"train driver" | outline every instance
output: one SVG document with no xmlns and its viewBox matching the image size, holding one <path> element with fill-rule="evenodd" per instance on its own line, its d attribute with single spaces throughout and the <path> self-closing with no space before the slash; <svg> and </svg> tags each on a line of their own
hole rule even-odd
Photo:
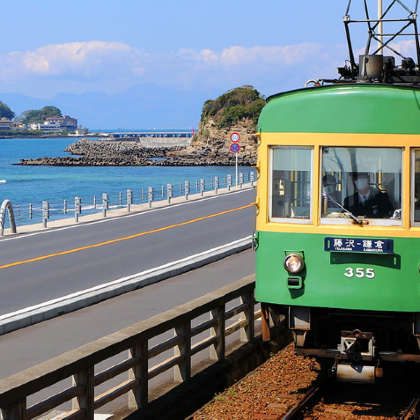
<svg viewBox="0 0 420 420">
<path fill-rule="evenodd" d="M 369 173 L 363 172 L 352 174 L 352 179 L 356 192 L 353 194 L 345 198 L 343 206 L 356 216 L 360 216 L 370 218 L 388 218 L 392 216 L 394 211 L 394 207 L 390 201 L 386 192 L 377 189 L 370 186 L 370 177 Z"/>
</svg>

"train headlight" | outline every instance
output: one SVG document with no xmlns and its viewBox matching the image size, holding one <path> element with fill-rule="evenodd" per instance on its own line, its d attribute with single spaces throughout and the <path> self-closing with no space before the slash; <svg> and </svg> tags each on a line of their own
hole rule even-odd
<svg viewBox="0 0 420 420">
<path fill-rule="evenodd" d="M 298 273 L 304 269 L 305 264 L 302 256 L 298 254 L 294 253 L 287 255 L 284 260 L 284 268 L 289 272 L 294 274 Z"/>
</svg>

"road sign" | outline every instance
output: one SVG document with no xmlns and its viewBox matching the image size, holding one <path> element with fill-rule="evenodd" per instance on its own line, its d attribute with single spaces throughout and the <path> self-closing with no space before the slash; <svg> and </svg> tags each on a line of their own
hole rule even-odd
<svg viewBox="0 0 420 420">
<path fill-rule="evenodd" d="M 237 133 L 235 132 L 231 134 L 230 137 L 231 141 L 234 142 L 238 142 L 240 139 L 240 135 Z"/>
<path fill-rule="evenodd" d="M 240 149 L 240 148 L 239 144 L 235 143 L 234 143 L 230 145 L 230 148 L 231 152 L 236 153 L 238 153 Z"/>
</svg>

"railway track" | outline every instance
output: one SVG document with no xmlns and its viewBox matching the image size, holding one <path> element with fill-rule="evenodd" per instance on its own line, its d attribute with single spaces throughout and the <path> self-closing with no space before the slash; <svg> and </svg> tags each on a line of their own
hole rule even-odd
<svg viewBox="0 0 420 420">
<path fill-rule="evenodd" d="M 311 387 L 308 391 L 285 416 L 258 414 L 252 418 L 261 420 L 265 419 L 270 420 L 336 420 L 352 418 L 353 415 L 352 411 L 359 411 L 359 405 L 353 402 L 354 406 L 347 404 L 345 410 L 333 409 L 329 409 L 319 400 L 322 394 L 319 387 Z M 380 419 L 403 420 L 417 420 L 420 418 L 419 411 L 419 398 L 415 397 L 405 409 L 398 415 L 390 415 L 389 411 L 390 407 L 382 407 L 383 411 L 379 409 L 375 416 L 371 413 L 364 415 L 357 414 L 357 418 L 362 419 Z M 394 404 L 394 410 L 398 410 L 398 404 Z"/>
<path fill-rule="evenodd" d="M 397 420 L 403 420 L 418 419 L 420 418 L 419 411 L 419 403 L 420 399 L 416 397 L 415 397 L 407 408 L 402 415 L 399 416 Z"/>
<path fill-rule="evenodd" d="M 243 379 L 224 392 L 218 395 L 208 404 L 192 416 L 188 420 L 303 420 L 401 420 L 420 419 L 420 405 L 419 401 L 420 389 L 419 377 L 420 366 L 400 364 L 386 371 L 390 374 L 374 385 L 366 385 L 339 383 L 333 378 L 328 378 L 327 369 L 323 369 L 314 359 L 304 358 L 295 355 L 293 346 L 289 346 Z"/>
<path fill-rule="evenodd" d="M 309 389 L 284 416 L 275 414 L 254 414 L 251 418 L 254 420 L 333 420 L 348 419 L 354 417 L 353 411 L 359 411 L 359 405 L 353 402 L 354 406 L 347 404 L 345 410 L 327 408 L 320 400 L 323 394 L 321 388 L 314 386 Z M 419 411 L 419 405 L 420 399 L 416 396 L 405 409 L 398 415 L 390 415 L 389 411 L 390 407 L 385 407 L 381 416 L 380 409 L 373 417 L 371 413 L 365 415 L 357 414 L 357 418 L 362 419 L 379 419 L 402 420 L 417 420 L 420 418 Z M 398 404 L 395 404 L 394 410 L 398 410 Z"/>
</svg>

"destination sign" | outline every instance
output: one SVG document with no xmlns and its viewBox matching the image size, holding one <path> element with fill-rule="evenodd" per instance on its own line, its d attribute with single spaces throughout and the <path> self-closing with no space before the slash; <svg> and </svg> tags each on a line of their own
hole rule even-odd
<svg viewBox="0 0 420 420">
<path fill-rule="evenodd" d="M 393 240 L 387 239 L 358 238 L 348 238 L 326 237 L 324 241 L 324 251 L 343 252 L 357 252 L 383 254 L 393 254 Z"/>
</svg>

